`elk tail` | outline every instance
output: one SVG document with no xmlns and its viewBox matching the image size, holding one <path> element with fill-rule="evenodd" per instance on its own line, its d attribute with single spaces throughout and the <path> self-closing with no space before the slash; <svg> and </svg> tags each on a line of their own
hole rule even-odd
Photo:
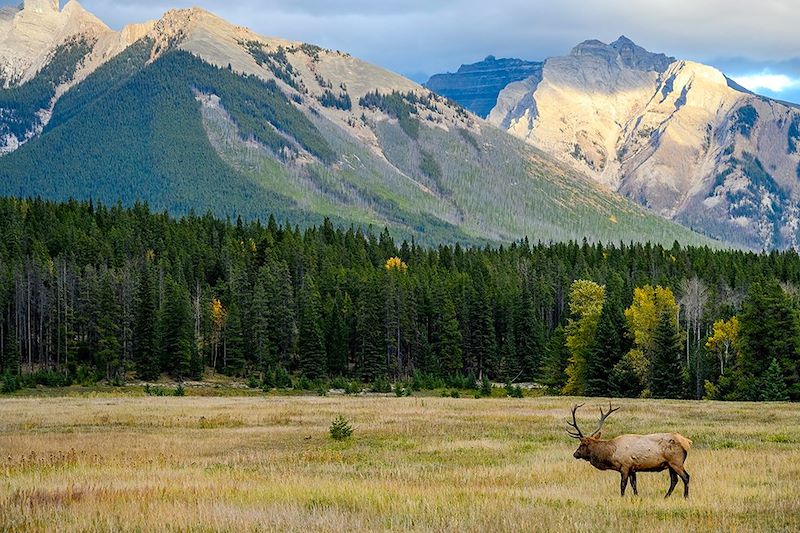
<svg viewBox="0 0 800 533">
<path fill-rule="evenodd" d="M 675 440 L 678 442 L 685 452 L 688 452 L 692 445 L 693 444 L 691 440 L 676 432 L 674 435 Z"/>
</svg>

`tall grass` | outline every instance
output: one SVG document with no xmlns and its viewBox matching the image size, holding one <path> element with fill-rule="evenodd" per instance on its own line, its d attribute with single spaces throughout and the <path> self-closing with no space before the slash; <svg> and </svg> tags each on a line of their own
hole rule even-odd
<svg viewBox="0 0 800 533">
<path fill-rule="evenodd" d="M 799 530 L 800 523 L 800 407 L 795 405 L 622 400 L 622 409 L 606 422 L 606 434 L 676 430 L 695 440 L 685 466 L 692 475 L 692 497 L 663 499 L 669 481 L 666 473 L 639 475 L 640 496 L 619 498 L 617 473 L 604 473 L 572 458 L 575 444 L 562 429 L 572 399 L 490 399 L 330 397 L 191 397 L 17 398 L 0 400 L 0 530 L 247 530 L 600 531 L 606 530 L 669 531 Z M 357 429 L 352 439 L 334 442 L 327 433 L 331 419 L 343 412 Z M 592 426 L 595 420 L 586 407 L 582 424 Z"/>
</svg>

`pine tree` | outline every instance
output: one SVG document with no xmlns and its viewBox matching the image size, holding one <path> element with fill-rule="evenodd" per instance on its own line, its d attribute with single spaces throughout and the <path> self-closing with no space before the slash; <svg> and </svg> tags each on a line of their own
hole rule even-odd
<svg viewBox="0 0 800 533">
<path fill-rule="evenodd" d="M 121 360 L 122 352 L 119 336 L 120 332 L 119 316 L 120 309 L 115 290 L 115 282 L 110 272 L 104 272 L 100 295 L 99 311 L 96 331 L 98 336 L 97 347 L 97 353 L 98 367 L 102 368 L 105 372 L 106 379 L 111 382 L 117 382 L 123 378 L 124 371 Z"/>
<path fill-rule="evenodd" d="M 252 329 L 253 335 L 252 343 L 254 350 L 254 357 L 263 378 L 277 363 L 277 359 L 272 348 L 270 340 L 270 314 L 271 314 L 268 291 L 268 286 L 274 279 L 266 267 L 262 267 L 259 271 L 253 292 L 251 316 L 253 323 Z"/>
<path fill-rule="evenodd" d="M 270 334 L 269 343 L 275 359 L 285 368 L 294 367 L 297 350 L 297 331 L 296 310 L 292 278 L 288 265 L 284 260 L 270 263 L 270 278 L 264 282 L 267 290 L 269 313 L 268 321 Z"/>
<path fill-rule="evenodd" d="M 497 344 L 493 316 L 493 311 L 488 290 L 485 284 L 482 274 L 478 273 L 473 279 L 474 288 L 468 303 L 468 313 L 465 340 L 465 345 L 468 370 L 477 374 L 480 379 L 484 373 L 497 374 L 498 369 L 497 352 Z"/>
<path fill-rule="evenodd" d="M 193 329 L 191 311 L 188 290 L 183 286 L 175 281 L 168 274 L 164 283 L 164 309 L 162 314 L 164 370 L 168 371 L 175 379 L 180 380 L 186 379 L 190 375 L 193 345 Z"/>
<path fill-rule="evenodd" d="M 755 282 L 749 290 L 739 318 L 740 328 L 739 355 L 734 372 L 735 390 L 732 398 L 743 400 L 758 400 L 760 395 L 758 385 L 764 376 L 772 360 L 776 359 L 781 367 L 795 369 L 793 372 L 788 372 L 785 377 L 790 379 L 786 384 L 790 391 L 797 382 L 800 339 L 800 326 L 797 315 L 790 300 L 776 280 Z"/>
<path fill-rule="evenodd" d="M 588 355 L 586 377 L 586 394 L 590 396 L 610 396 L 616 391 L 610 380 L 614 368 L 620 361 L 629 348 L 628 344 L 625 339 L 625 319 L 623 309 L 619 299 L 619 293 L 621 289 L 617 283 L 609 283 L 606 296 L 600 316 L 594 340 L 590 348 Z"/>
<path fill-rule="evenodd" d="M 514 311 L 514 331 L 516 343 L 516 354 L 523 377 L 527 379 L 533 379 L 537 374 L 541 366 L 546 347 L 545 340 L 544 325 L 535 308 L 533 299 L 526 284 Z"/>
<path fill-rule="evenodd" d="M 433 347 L 440 369 L 445 376 L 453 376 L 463 371 L 462 337 L 453 302 L 449 297 L 445 296 L 442 301 L 441 316 L 442 329 L 438 340 Z"/>
<path fill-rule="evenodd" d="M 343 376 L 347 374 L 349 361 L 349 342 L 350 332 L 348 327 L 351 303 L 348 296 L 337 293 L 328 306 L 325 333 L 325 348 L 328 359 L 328 368 L 331 376 Z"/>
<path fill-rule="evenodd" d="M 566 345 L 566 334 L 563 326 L 558 326 L 553 331 L 547 343 L 545 353 L 539 373 L 541 383 L 552 390 L 561 391 L 566 384 L 568 378 L 566 371 L 571 354 Z"/>
<path fill-rule="evenodd" d="M 327 371 L 326 366 L 326 357 L 320 314 L 320 296 L 315 283 L 311 275 L 306 274 L 300 294 L 300 326 L 299 345 L 301 370 L 304 376 L 310 379 L 318 379 L 326 375 Z"/>
<path fill-rule="evenodd" d="M 783 372 L 777 360 L 773 358 L 762 380 L 761 393 L 760 399 L 764 401 L 789 401 L 789 394 L 783 374 Z"/>
<path fill-rule="evenodd" d="M 359 297 L 356 322 L 356 333 L 355 337 L 356 353 L 362 378 L 366 381 L 371 381 L 386 374 L 385 338 L 382 318 L 384 315 L 383 310 L 382 291 L 377 277 L 373 276 L 363 287 Z"/>
<path fill-rule="evenodd" d="M 245 372 L 245 361 L 242 319 L 239 306 L 234 303 L 229 306 L 227 319 L 225 327 L 225 371 L 228 375 L 242 377 Z"/>
<path fill-rule="evenodd" d="M 610 396 L 629 398 L 639 397 L 642 391 L 642 387 L 634 365 L 630 353 L 626 353 L 614 367 L 609 376 Z"/>
<path fill-rule="evenodd" d="M 683 396 L 685 391 L 681 361 L 682 346 L 679 334 L 674 324 L 674 319 L 669 312 L 661 312 L 660 317 L 652 338 L 652 358 L 650 376 L 650 390 L 653 397 L 658 398 L 679 398 Z"/>
<path fill-rule="evenodd" d="M 133 352 L 137 373 L 141 380 L 157 380 L 160 370 L 159 366 L 158 339 L 158 320 L 157 305 L 153 283 L 153 275 L 151 267 L 146 263 L 142 268 L 140 276 L 134 327 L 134 341 Z"/>
</svg>

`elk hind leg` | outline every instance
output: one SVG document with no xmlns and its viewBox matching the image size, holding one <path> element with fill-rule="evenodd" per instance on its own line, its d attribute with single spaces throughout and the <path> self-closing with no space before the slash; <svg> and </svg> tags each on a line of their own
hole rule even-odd
<svg viewBox="0 0 800 533">
<path fill-rule="evenodd" d="M 638 496 L 637 480 L 636 473 L 634 470 L 633 472 L 631 472 L 629 477 L 630 479 L 630 483 L 633 490 L 634 496 Z"/>
<path fill-rule="evenodd" d="M 621 479 L 620 486 L 621 496 L 624 496 L 628 481 L 629 475 L 628 471 L 627 470 L 623 470 L 619 473 L 621 474 Z"/>
<path fill-rule="evenodd" d="M 682 468 L 678 473 L 678 474 L 683 482 L 684 486 L 684 498 L 688 498 L 689 494 L 689 486 L 690 476 L 686 470 Z"/>
<path fill-rule="evenodd" d="M 669 498 L 678 482 L 678 475 L 672 467 L 669 467 L 670 485 L 668 490 L 664 498 Z"/>
</svg>

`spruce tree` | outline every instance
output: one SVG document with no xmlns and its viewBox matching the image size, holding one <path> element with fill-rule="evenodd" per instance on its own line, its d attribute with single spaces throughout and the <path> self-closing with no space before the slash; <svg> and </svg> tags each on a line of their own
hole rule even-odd
<svg viewBox="0 0 800 533">
<path fill-rule="evenodd" d="M 103 279 L 100 294 L 99 311 L 97 321 L 97 355 L 98 366 L 105 372 L 105 376 L 108 381 L 116 383 L 124 378 L 124 369 L 122 365 L 122 349 L 120 341 L 120 306 L 117 299 L 115 283 L 111 272 L 107 271 L 103 273 Z"/>
<path fill-rule="evenodd" d="M 650 390 L 653 397 L 658 398 L 679 398 L 683 396 L 685 389 L 681 361 L 682 347 L 679 334 L 674 325 L 674 320 L 669 312 L 662 312 L 653 335 L 652 344 L 650 379 Z"/>
<path fill-rule="evenodd" d="M 735 366 L 733 379 L 736 383 L 732 398 L 743 400 L 758 400 L 760 395 L 758 387 L 773 359 L 776 359 L 781 367 L 796 369 L 786 374 L 789 391 L 798 383 L 798 369 L 800 338 L 800 326 L 797 315 L 791 301 L 775 279 L 756 282 L 751 286 L 739 317 L 740 329 L 739 356 Z"/>
<path fill-rule="evenodd" d="M 493 311 L 488 290 L 483 279 L 483 275 L 479 273 L 474 278 L 474 289 L 469 297 L 465 344 L 468 370 L 477 374 L 479 378 L 487 371 L 490 375 L 496 372 L 498 368 L 497 359 L 497 344 L 493 316 Z"/>
<path fill-rule="evenodd" d="M 242 377 L 245 372 L 245 364 L 244 341 L 242 319 L 239 306 L 235 303 L 229 305 L 227 320 L 225 326 L 225 371 L 228 375 Z"/>
<path fill-rule="evenodd" d="M 442 328 L 437 342 L 433 347 L 438 360 L 440 369 L 445 376 L 452 376 L 461 372 L 463 368 L 462 337 L 453 302 L 448 296 L 445 296 L 442 302 L 442 307 L 440 311 Z"/>
<path fill-rule="evenodd" d="M 299 350 L 301 370 L 304 376 L 310 379 L 318 379 L 326 375 L 326 356 L 321 322 L 320 303 L 320 296 L 315 283 L 311 275 L 306 274 L 300 294 L 300 323 Z"/>
<path fill-rule="evenodd" d="M 348 325 L 350 318 L 350 310 L 351 304 L 347 295 L 343 296 L 338 292 L 335 298 L 332 298 L 328 306 L 325 333 L 325 348 L 328 359 L 328 368 L 331 376 L 342 376 L 347 375 L 349 359 L 349 341 L 350 333 Z"/>
<path fill-rule="evenodd" d="M 356 353 L 362 378 L 366 381 L 372 381 L 377 378 L 384 376 L 387 370 L 386 365 L 385 339 L 383 321 L 384 314 L 382 293 L 378 276 L 373 276 L 363 286 L 359 297 L 356 321 L 356 333 L 355 337 Z"/>
<path fill-rule="evenodd" d="M 254 358 L 262 375 L 262 379 L 270 370 L 276 366 L 277 362 L 270 340 L 270 306 L 268 290 L 269 285 L 274 279 L 266 267 L 262 267 L 258 273 L 253 291 L 251 317 L 253 322 L 252 329 L 253 336 L 252 343 L 254 350 Z"/>
<path fill-rule="evenodd" d="M 190 374 L 193 346 L 193 329 L 191 311 L 188 290 L 168 275 L 164 283 L 164 308 L 162 316 L 164 368 L 177 380 L 182 380 L 188 378 Z"/>
<path fill-rule="evenodd" d="M 288 265 L 285 261 L 270 262 L 270 276 L 264 282 L 267 290 L 269 313 L 268 321 L 270 334 L 269 343 L 275 359 L 285 368 L 294 367 L 297 349 L 297 331 L 296 308 L 292 278 Z"/>
<path fill-rule="evenodd" d="M 544 326 L 535 306 L 529 289 L 526 282 L 521 296 L 514 311 L 514 331 L 516 343 L 516 353 L 523 378 L 530 380 L 535 378 L 541 366 L 546 348 Z"/>
<path fill-rule="evenodd" d="M 586 380 L 586 394 L 590 396 L 610 396 L 616 391 L 611 382 L 611 376 L 614 368 L 620 361 L 629 348 L 626 338 L 625 318 L 619 295 L 619 286 L 614 283 L 609 283 L 594 339 L 588 354 Z"/>
<path fill-rule="evenodd" d="M 539 379 L 542 384 L 548 387 L 552 390 L 561 391 L 567 382 L 568 377 L 566 371 L 571 354 L 566 345 L 566 333 L 563 326 L 557 326 L 553 331 L 547 343 L 545 353 L 539 373 Z"/>
<path fill-rule="evenodd" d="M 156 380 L 160 372 L 159 362 L 158 329 L 158 319 L 157 306 L 152 269 L 147 262 L 142 268 L 140 276 L 137 296 L 134 329 L 134 336 L 133 355 L 137 373 L 141 380 Z"/>
<path fill-rule="evenodd" d="M 789 401 L 789 394 L 784 377 L 783 372 L 777 360 L 773 358 L 762 380 L 761 393 L 760 399 L 764 401 Z"/>
</svg>

